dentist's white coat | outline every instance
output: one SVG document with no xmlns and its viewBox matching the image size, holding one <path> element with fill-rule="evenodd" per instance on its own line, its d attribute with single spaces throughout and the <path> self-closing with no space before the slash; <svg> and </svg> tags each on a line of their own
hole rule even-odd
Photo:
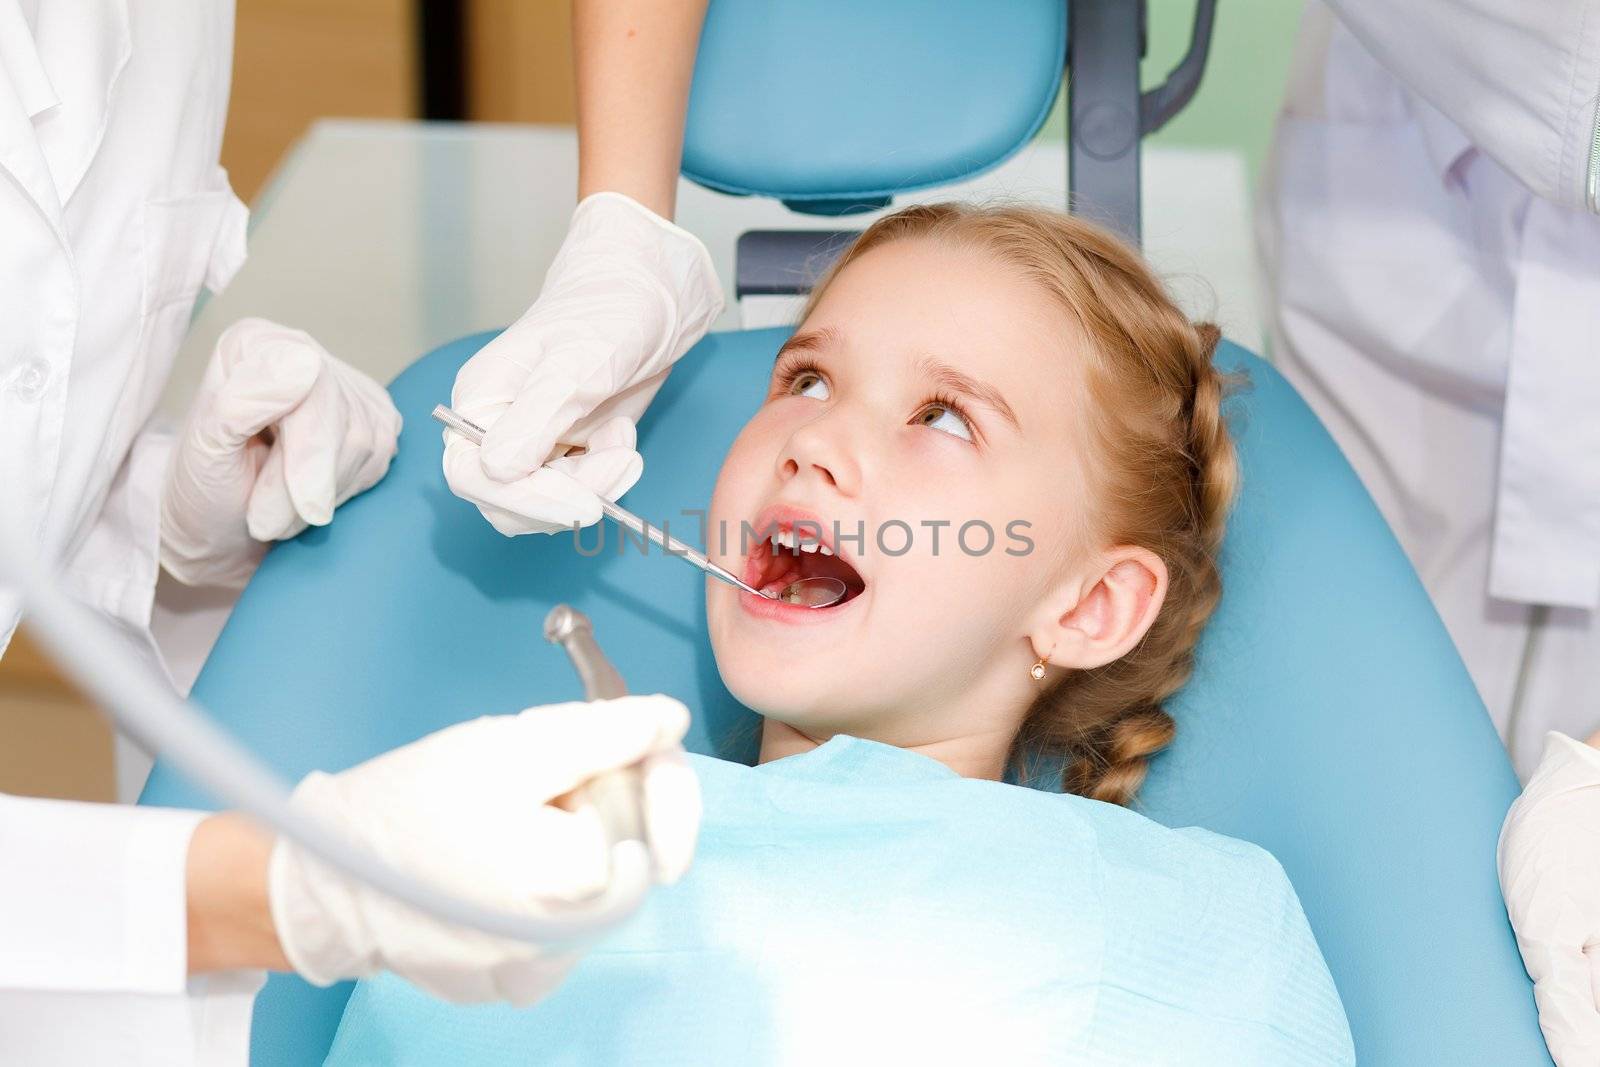
<svg viewBox="0 0 1600 1067">
<path fill-rule="evenodd" d="M 218 164 L 231 73 L 233 5 L 199 0 L 0 0 L 0 508 L 61 565 L 74 592 L 126 624 L 132 639 L 143 645 L 157 570 L 159 493 L 168 444 L 146 430 L 201 287 L 220 288 L 243 261 L 246 213 Z M 224 975 L 190 987 L 186 981 L 183 874 L 192 814 L 0 797 L 0 1062 L 36 1064 L 245 1063 L 249 1014 L 260 974 Z M 16 625 L 16 601 L 0 590 L 0 650 Z"/>
<path fill-rule="evenodd" d="M 1406 0 L 1309 0 L 1258 214 L 1276 361 L 1322 417 L 1363 477 L 1432 594 L 1525 778 L 1531 773 L 1547 729 L 1584 737 L 1600 724 L 1600 362 L 1600 229 L 1591 163 L 1600 90 L 1600 0 Z"/>
</svg>

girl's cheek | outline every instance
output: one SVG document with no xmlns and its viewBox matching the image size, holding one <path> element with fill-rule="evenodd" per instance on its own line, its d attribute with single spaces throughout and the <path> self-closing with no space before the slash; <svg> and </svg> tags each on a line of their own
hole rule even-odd
<svg viewBox="0 0 1600 1067">
<path fill-rule="evenodd" d="M 747 427 L 728 451 L 715 483 L 708 511 L 708 538 L 714 543 L 719 543 L 713 532 L 719 529 L 728 531 L 729 543 L 734 543 L 741 520 L 750 520 L 761 501 L 773 464 L 770 452 L 764 452 Z"/>
<path fill-rule="evenodd" d="M 912 506 L 976 518 L 983 518 L 984 502 L 991 493 L 993 478 L 973 446 L 962 440 L 937 430 L 911 429 L 890 455 L 892 460 L 880 466 L 883 482 L 897 487 L 900 496 Z"/>
<path fill-rule="evenodd" d="M 725 456 L 721 476 L 731 482 L 749 481 L 775 469 L 782 442 L 786 439 L 787 431 L 772 418 L 764 409 L 745 425 Z"/>
<path fill-rule="evenodd" d="M 961 472 L 971 472 L 977 469 L 979 452 L 974 444 L 942 430 L 927 427 L 907 426 L 903 432 L 903 450 L 919 462 Z"/>
<path fill-rule="evenodd" d="M 782 439 L 816 415 L 816 403 L 797 396 L 768 401 L 755 413 L 746 425 L 746 430 L 765 435 L 775 435 Z"/>
</svg>

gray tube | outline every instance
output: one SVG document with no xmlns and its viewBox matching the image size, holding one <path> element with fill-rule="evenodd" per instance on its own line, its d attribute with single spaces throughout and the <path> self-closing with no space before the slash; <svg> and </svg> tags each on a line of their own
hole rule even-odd
<svg viewBox="0 0 1600 1067">
<path fill-rule="evenodd" d="M 497 936 L 567 950 L 614 927 L 637 910 L 650 886 L 650 859 L 642 843 L 625 839 L 612 846 L 612 882 L 598 899 L 581 905 L 551 905 L 568 913 L 558 918 L 529 915 L 484 906 L 396 868 L 363 846 L 292 806 L 287 785 L 240 746 L 195 705 L 175 695 L 168 681 L 116 636 L 107 620 L 66 596 L 40 574 L 49 568 L 31 566 L 8 522 L 0 521 L 0 577 L 21 588 L 31 630 L 53 657 L 119 726 L 143 745 L 162 754 L 195 783 L 247 813 L 334 868 L 391 897 L 443 921 Z"/>
</svg>

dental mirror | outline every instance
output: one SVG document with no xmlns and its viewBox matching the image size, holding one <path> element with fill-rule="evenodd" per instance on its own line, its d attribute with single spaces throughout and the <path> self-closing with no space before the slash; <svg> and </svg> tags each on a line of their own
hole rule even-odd
<svg viewBox="0 0 1600 1067">
<path fill-rule="evenodd" d="M 663 549 L 667 555 L 684 559 L 710 575 L 755 595 L 771 600 L 813 608 L 827 608 L 844 599 L 847 593 L 846 583 L 834 577 L 816 576 L 797 579 L 773 594 L 750 586 L 697 550 L 660 530 L 601 496 L 599 500 L 603 513 L 619 524 L 643 536 Z M 481 445 L 486 430 L 444 405 L 436 405 L 432 417 L 473 444 Z"/>
<path fill-rule="evenodd" d="M 786 603 L 798 604 L 813 608 L 823 608 L 831 606 L 844 598 L 847 591 L 845 583 L 839 578 L 817 576 L 796 579 L 776 594 L 761 594 Z"/>
</svg>

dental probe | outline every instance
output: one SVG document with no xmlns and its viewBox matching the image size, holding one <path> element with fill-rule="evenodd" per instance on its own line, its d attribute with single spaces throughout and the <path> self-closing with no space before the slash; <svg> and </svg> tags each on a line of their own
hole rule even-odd
<svg viewBox="0 0 1600 1067">
<path fill-rule="evenodd" d="M 580 677 L 588 701 L 617 698 L 627 694 L 627 688 L 621 677 L 604 655 L 594 638 L 592 624 L 584 614 L 564 603 L 553 607 L 544 620 L 543 632 L 546 640 L 563 648 Z M 614 770 L 594 777 L 578 790 L 596 809 L 607 831 L 608 844 L 631 840 L 647 844 L 642 820 L 642 803 L 637 776 L 627 770 Z"/>
<path fill-rule="evenodd" d="M 781 593 L 769 594 L 746 583 L 699 551 L 656 528 L 635 515 L 601 496 L 599 502 L 604 514 L 619 524 L 646 538 L 669 554 L 683 558 L 708 574 L 747 592 L 770 600 L 784 600 L 814 608 L 829 607 L 843 598 L 846 592 L 844 582 L 832 577 L 812 577 L 797 579 L 784 588 Z M 431 413 L 434 418 L 472 443 L 481 446 L 486 431 L 445 405 L 437 405 Z"/>
</svg>

